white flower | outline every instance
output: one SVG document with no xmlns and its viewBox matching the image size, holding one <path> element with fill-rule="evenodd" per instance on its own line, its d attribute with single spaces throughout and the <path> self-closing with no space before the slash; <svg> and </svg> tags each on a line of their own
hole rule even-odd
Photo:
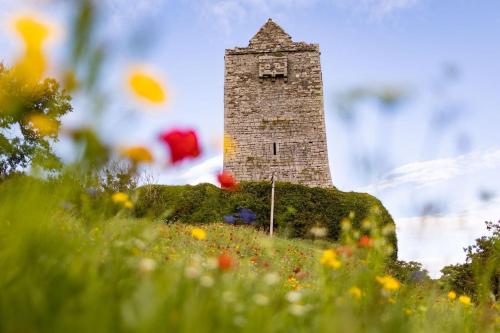
<svg viewBox="0 0 500 333">
<path fill-rule="evenodd" d="M 268 285 L 274 285 L 279 282 L 280 278 L 278 274 L 274 272 L 270 272 L 272 273 L 267 273 L 264 277 L 264 282 Z"/>
<path fill-rule="evenodd" d="M 205 265 L 208 269 L 213 270 L 217 268 L 218 268 L 218 263 L 217 258 L 212 257 L 207 259 Z"/>
<path fill-rule="evenodd" d="M 198 277 L 201 273 L 198 267 L 193 265 L 191 266 L 186 267 L 185 272 L 185 276 L 188 278 L 193 279 Z"/>
<path fill-rule="evenodd" d="M 262 294 L 255 294 L 253 297 L 254 302 L 259 305 L 264 306 L 268 304 L 269 304 L 269 298 L 266 296 Z"/>
<path fill-rule="evenodd" d="M 203 275 L 200 279 L 200 284 L 204 287 L 209 288 L 213 286 L 214 284 L 214 280 L 211 276 L 205 275 Z"/>
<path fill-rule="evenodd" d="M 301 316 L 308 312 L 310 309 L 310 307 L 306 305 L 295 304 L 291 304 L 289 307 L 289 311 L 292 315 L 297 316 Z"/>
<path fill-rule="evenodd" d="M 302 294 L 300 292 L 296 291 L 291 291 L 286 294 L 286 298 L 289 302 L 294 303 L 300 301 Z"/>
<path fill-rule="evenodd" d="M 154 259 L 148 258 L 142 258 L 139 263 L 139 271 L 143 273 L 149 273 L 155 270 L 156 266 L 156 262 Z"/>
</svg>

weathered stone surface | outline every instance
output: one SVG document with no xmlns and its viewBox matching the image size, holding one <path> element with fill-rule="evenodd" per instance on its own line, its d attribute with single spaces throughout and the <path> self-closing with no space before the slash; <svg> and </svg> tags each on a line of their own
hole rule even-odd
<svg viewBox="0 0 500 333">
<path fill-rule="evenodd" d="M 236 143 L 231 151 L 224 151 L 224 169 L 233 173 L 238 180 L 268 180 L 274 172 L 278 180 L 312 186 L 328 187 L 332 185 L 328 161 L 323 104 L 323 91 L 319 45 L 300 42 L 293 42 L 290 36 L 270 19 L 251 40 L 247 48 L 237 48 L 225 50 L 224 117 L 225 134 Z"/>
</svg>

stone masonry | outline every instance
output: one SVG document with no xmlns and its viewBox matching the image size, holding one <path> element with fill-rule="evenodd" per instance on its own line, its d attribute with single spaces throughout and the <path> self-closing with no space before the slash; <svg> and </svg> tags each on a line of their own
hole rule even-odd
<svg viewBox="0 0 500 333">
<path fill-rule="evenodd" d="M 311 186 L 328 187 L 332 185 L 328 161 L 323 102 L 323 92 L 319 45 L 292 41 L 291 37 L 270 18 L 251 40 L 247 48 L 226 49 L 225 56 L 224 114 L 225 135 L 234 143 L 230 150 L 227 144 L 224 153 L 224 170 L 232 172 L 238 181 L 253 180 L 269 180 L 274 172 L 278 180 Z"/>
</svg>

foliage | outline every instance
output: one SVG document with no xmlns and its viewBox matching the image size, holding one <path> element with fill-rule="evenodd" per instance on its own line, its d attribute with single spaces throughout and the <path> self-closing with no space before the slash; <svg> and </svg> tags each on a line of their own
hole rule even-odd
<svg viewBox="0 0 500 333">
<path fill-rule="evenodd" d="M 395 260 L 388 263 L 388 271 L 394 276 L 401 281 L 408 283 L 427 283 L 431 280 L 428 274 L 428 271 L 423 268 L 421 263 L 413 261 L 406 262 L 401 260 Z"/>
<path fill-rule="evenodd" d="M 47 126 L 59 127 L 61 117 L 72 110 L 70 103 L 70 98 L 60 87 L 57 81 L 53 79 L 47 79 L 34 85 L 26 83 L 14 70 L 9 70 L 0 64 L 0 178 L 27 168 L 34 164 L 49 171 L 53 171 L 61 167 L 61 163 L 52 150 L 51 143 L 57 140 L 58 136 L 57 130 L 50 130 Z"/>
<path fill-rule="evenodd" d="M 187 186 L 150 185 L 139 188 L 136 194 L 137 200 L 134 210 L 137 217 L 148 216 L 154 218 L 166 217 L 165 222 L 205 223 L 210 222 L 219 222 L 223 220 L 223 216 L 234 213 L 238 207 L 249 208 L 257 214 L 256 226 L 266 231 L 269 225 L 271 184 L 264 182 L 242 182 L 237 191 L 225 191 L 209 184 L 202 184 L 194 186 Z M 314 238 L 310 232 L 311 228 L 316 227 L 327 228 L 327 238 L 334 240 L 340 239 L 340 221 L 352 215 L 353 227 L 358 228 L 367 217 L 376 218 L 378 225 L 394 225 L 393 219 L 378 199 L 365 193 L 343 192 L 333 188 L 328 189 L 308 187 L 294 184 L 277 182 L 275 192 L 275 226 L 281 235 L 291 237 Z M 397 242 L 394 234 L 391 234 L 391 242 L 397 250 Z"/>
<path fill-rule="evenodd" d="M 71 181 L 61 180 L 50 183 L 26 177 L 16 177 L 0 184 L 0 282 L 0 331 L 5 332 L 152 332 L 333 332 L 493 332 L 499 328 L 488 307 L 449 300 L 437 285 L 400 283 L 386 266 L 387 259 L 383 236 L 363 245 L 352 241 L 359 231 L 343 221 L 340 244 L 315 240 L 286 239 L 279 237 L 268 238 L 267 234 L 250 227 L 225 225 L 218 223 L 191 225 L 183 223 L 166 224 L 146 219 L 133 219 L 128 208 L 118 208 L 114 217 L 87 216 L 72 208 L 67 201 L 79 187 Z M 97 207 L 102 210 L 106 202 L 82 204 L 87 212 Z M 383 235 L 382 230 L 371 224 L 371 235 Z M 172 187 L 169 194 L 178 191 L 179 197 L 183 189 Z M 204 186 L 206 191 L 215 190 L 210 186 Z M 107 205 L 118 205 L 108 200 Z"/>
<path fill-rule="evenodd" d="M 483 236 L 475 240 L 475 244 L 471 245 L 464 249 L 466 253 L 466 263 L 446 266 L 441 271 L 444 275 L 440 278 L 448 288 L 464 293 L 487 299 L 493 294 L 497 299 L 500 295 L 500 220 L 496 223 L 490 222 L 486 222 L 486 229 L 491 232 L 491 236 Z"/>
</svg>

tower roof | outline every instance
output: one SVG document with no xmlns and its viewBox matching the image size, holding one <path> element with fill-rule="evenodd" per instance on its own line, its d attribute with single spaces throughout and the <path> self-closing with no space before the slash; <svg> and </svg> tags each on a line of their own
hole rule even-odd
<svg viewBox="0 0 500 333">
<path fill-rule="evenodd" d="M 250 41 L 249 48 L 261 49 L 265 49 L 274 48 L 281 46 L 289 46 L 293 43 L 291 36 L 286 33 L 280 26 L 270 19 L 269 19 L 254 36 Z"/>
</svg>

